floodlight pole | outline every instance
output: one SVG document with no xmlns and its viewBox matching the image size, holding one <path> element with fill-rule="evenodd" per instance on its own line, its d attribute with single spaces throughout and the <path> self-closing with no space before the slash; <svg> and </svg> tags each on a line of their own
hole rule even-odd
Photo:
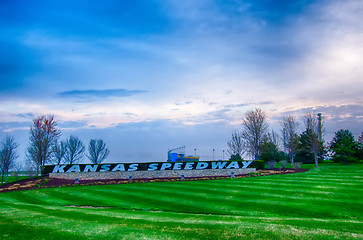
<svg viewBox="0 0 363 240">
<path fill-rule="evenodd" d="M 318 118 L 318 125 L 319 137 L 319 141 L 322 142 L 322 126 L 321 122 L 322 120 L 321 113 L 319 113 L 317 114 Z"/>
</svg>

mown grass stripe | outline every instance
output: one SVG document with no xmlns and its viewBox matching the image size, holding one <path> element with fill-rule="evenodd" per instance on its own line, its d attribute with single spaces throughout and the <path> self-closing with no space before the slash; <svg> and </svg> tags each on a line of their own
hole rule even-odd
<svg viewBox="0 0 363 240">
<path fill-rule="evenodd" d="M 226 221 L 226 217 L 224 215 L 222 220 L 220 216 L 216 218 L 215 216 L 205 216 L 210 220 L 209 224 L 206 219 L 202 219 L 198 222 L 194 222 L 194 223 L 190 220 L 186 219 L 185 224 L 190 227 L 194 227 L 194 229 L 198 229 L 202 230 L 209 226 L 214 226 L 217 220 L 219 223 L 219 225 L 227 226 L 231 228 L 241 226 L 238 222 L 242 220 L 245 227 L 252 228 L 256 230 L 261 228 L 261 219 L 252 219 L 256 222 L 249 223 L 245 223 L 246 219 L 236 218 L 230 219 L 233 221 Z M 62 219 L 55 220 L 55 218 L 48 219 L 43 217 L 43 219 L 46 219 L 51 222 L 51 225 L 58 226 L 59 222 L 66 223 L 63 225 L 65 229 L 70 228 L 82 228 L 83 223 L 82 221 L 80 226 L 79 223 L 78 218 L 75 222 L 73 217 L 69 222 L 67 219 L 60 218 Z M 145 225 L 145 218 L 148 218 L 149 215 L 144 213 L 141 219 L 137 219 L 136 221 L 134 217 L 128 220 L 133 221 L 136 226 L 141 226 Z M 159 226 L 165 224 L 166 229 L 170 229 L 170 223 L 174 222 L 175 215 L 174 213 L 171 219 L 169 216 L 169 221 L 164 222 L 159 220 L 160 217 L 156 218 Z M 102 221 L 104 225 L 112 224 L 116 224 L 121 221 L 127 225 L 131 224 L 122 216 L 120 221 L 117 221 L 113 219 L 108 219 L 111 221 Z M 276 225 L 276 219 L 267 219 L 270 221 L 262 221 L 262 223 L 269 223 L 265 226 L 271 227 L 270 222 L 274 221 L 274 227 L 279 227 L 284 226 L 286 229 L 286 225 L 283 221 Z M 330 235 L 338 234 L 336 236 L 343 235 L 349 236 L 351 233 L 347 234 L 340 230 L 338 232 L 335 227 L 336 226 L 332 226 L 333 230 Z M 152 223 L 157 223 L 153 220 L 147 219 L 149 223 L 148 227 L 155 228 L 156 226 Z M 87 212 L 87 215 L 94 215 L 98 210 L 82 210 Z M 32 218 L 40 216 L 41 215 L 33 215 L 28 212 L 26 212 L 20 215 L 28 214 L 32 216 Z M 87 224 L 97 228 L 97 225 L 93 225 L 86 218 Z M 301 228 L 300 224 L 296 224 L 292 227 L 297 228 Z M 102 211 L 101 218 L 109 212 Z M 184 229 L 180 225 L 180 221 L 178 218 L 178 228 Z M 306 219 L 301 221 L 297 220 L 298 222 L 302 223 L 306 221 Z M 109 231 L 111 227 L 105 227 Z M 306 233 L 306 227 L 302 227 L 304 230 Z M 120 228 L 124 225 L 120 224 Z M 154 214 L 160 214 L 158 213 L 151 213 Z M 80 212 L 78 210 L 76 214 Z M 92 220 L 95 217 L 91 217 Z M 317 225 L 315 225 L 316 230 Z M 291 218 L 289 221 L 291 222 Z M 288 222 L 287 225 L 292 226 L 288 224 Z"/>
<path fill-rule="evenodd" d="M 192 191 L 197 191 L 201 193 L 225 192 L 229 194 L 235 192 L 251 191 L 251 186 L 243 184 L 241 185 L 230 185 L 226 184 L 224 187 L 223 185 L 217 186 L 212 183 L 210 184 L 206 184 L 202 186 L 194 184 L 195 185 L 187 184 L 163 184 L 164 188 L 160 188 L 159 186 L 153 185 L 149 185 L 147 189 L 159 189 L 183 191 L 187 192 Z M 325 186 L 315 186 L 309 189 L 299 188 L 300 189 L 293 188 L 290 186 L 280 187 L 280 185 L 276 183 L 276 184 L 271 183 L 267 186 L 263 185 L 253 185 L 253 189 L 263 194 L 271 192 L 272 193 L 277 193 L 283 195 L 289 195 L 293 192 L 297 194 L 300 193 L 311 193 L 311 195 L 315 197 L 324 196 L 327 194 L 337 193 L 338 188 L 332 188 Z M 316 188 L 332 189 L 328 191 L 323 192 L 320 190 L 312 191 L 310 190 Z M 135 185 L 134 189 L 137 188 L 144 188 L 139 185 Z M 346 190 L 346 188 L 342 188 L 342 190 Z M 259 191 L 263 189 L 265 191 Z"/>
<path fill-rule="evenodd" d="M 204 195 L 200 195 L 199 191 L 195 193 L 192 191 L 188 191 L 188 199 L 192 201 L 196 201 L 204 206 L 211 205 L 211 200 L 215 202 L 214 206 L 216 206 L 222 201 L 228 200 L 230 206 L 235 205 L 239 206 L 243 202 L 247 202 L 252 203 L 255 205 L 261 205 L 260 200 L 249 200 L 254 198 L 249 197 L 248 199 L 246 196 L 252 196 L 250 195 L 258 196 L 258 192 L 247 192 L 242 195 L 231 195 L 227 200 L 225 195 L 214 194 L 208 198 L 205 202 Z M 173 202 L 183 198 L 186 194 L 180 194 L 179 190 L 177 194 L 163 189 L 144 189 L 140 188 L 137 192 L 128 192 L 135 200 L 142 202 L 148 202 L 148 199 L 142 200 L 136 199 L 140 194 L 138 193 L 145 191 L 141 196 L 148 195 L 154 196 L 158 196 L 160 205 L 170 205 L 169 201 Z M 297 201 L 293 202 L 289 202 L 289 205 L 293 205 L 295 204 L 299 206 L 303 205 L 320 206 L 325 206 L 328 202 L 331 205 L 341 206 L 343 202 L 338 202 L 331 199 L 317 199 L 313 200 L 305 199 L 304 203 Z M 268 204 L 273 205 L 280 200 L 281 196 L 277 195 L 273 196 L 269 196 L 266 194 L 264 194 L 264 204 Z M 101 190 L 96 190 L 102 195 L 107 195 L 113 197 L 117 192 L 109 193 L 111 192 L 106 193 Z M 178 207 L 183 210 L 183 205 L 180 200 L 179 201 Z M 351 206 L 346 203 L 344 207 L 339 209 L 343 210 Z M 193 211 L 190 207 L 187 211 Z M 151 205 L 150 208 L 154 208 L 154 205 Z M 219 212 L 219 214 L 224 214 L 224 212 Z M 210 208 L 205 211 L 209 212 Z M 237 202 L 233 205 L 232 202 Z M 174 207 L 175 203 L 171 206 Z M 190 205 L 190 202 L 186 203 Z M 164 196 L 166 193 L 167 197 Z M 356 204 L 353 206 L 356 207 Z M 144 206 L 140 206 L 141 208 Z"/>
<path fill-rule="evenodd" d="M 213 194 L 223 192 L 227 195 L 230 195 L 236 192 L 247 194 L 254 192 L 256 192 L 265 196 L 273 196 L 278 197 L 278 196 L 295 199 L 304 198 L 324 199 L 327 196 L 331 197 L 333 193 L 337 199 L 333 201 L 341 199 L 340 201 L 349 202 L 350 200 L 345 197 L 345 195 L 336 191 L 338 189 L 333 189 L 330 191 L 325 191 L 323 192 L 318 190 L 312 191 L 308 189 L 293 189 L 290 187 L 281 188 L 278 184 L 272 184 L 267 187 L 263 186 L 254 185 L 252 190 L 250 185 L 228 185 L 224 186 L 208 185 L 201 186 L 197 185 L 184 185 L 180 184 L 176 185 L 170 184 L 166 184 L 164 189 L 168 189 L 168 191 L 181 191 L 188 192 L 197 191 L 204 194 Z M 353 195 L 355 199 L 360 199 L 362 195 L 359 193 L 354 194 L 350 193 L 350 195 Z M 153 185 L 148 189 L 158 189 L 158 186 Z M 350 201 L 355 202 L 354 198 Z M 324 191 L 328 188 L 324 187 Z"/>
</svg>

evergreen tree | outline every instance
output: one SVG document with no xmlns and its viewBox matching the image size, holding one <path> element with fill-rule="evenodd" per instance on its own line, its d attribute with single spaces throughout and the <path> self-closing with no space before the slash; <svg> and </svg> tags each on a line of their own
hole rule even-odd
<svg viewBox="0 0 363 240">
<path fill-rule="evenodd" d="M 317 150 L 321 152 L 323 148 L 322 143 L 321 144 L 318 140 L 318 136 L 309 128 L 301 134 L 300 133 L 298 146 L 295 160 L 298 162 L 307 163 L 315 163 L 316 165 L 316 161 L 320 161 L 321 163 L 322 158 L 320 158 L 313 152 Z M 313 149 L 313 147 L 315 147 L 318 149 Z M 315 145 L 312 144 L 313 141 Z"/>
<path fill-rule="evenodd" d="M 354 138 L 353 134 L 348 130 L 344 130 L 342 129 L 335 133 L 335 137 L 333 139 L 330 144 L 330 150 L 334 153 L 333 157 L 333 161 L 338 162 L 343 162 L 348 165 L 348 162 L 352 162 L 357 161 L 357 159 L 354 155 L 358 149 L 358 145 Z"/>
<path fill-rule="evenodd" d="M 359 161 L 363 161 L 363 132 L 359 137 L 357 143 L 357 149 L 355 155 L 355 156 Z"/>
<path fill-rule="evenodd" d="M 269 161 L 276 161 L 274 162 L 282 161 L 284 158 L 284 154 L 281 150 L 280 152 L 277 146 L 273 141 L 265 140 L 261 148 L 261 154 L 260 159 L 266 162 Z"/>
</svg>

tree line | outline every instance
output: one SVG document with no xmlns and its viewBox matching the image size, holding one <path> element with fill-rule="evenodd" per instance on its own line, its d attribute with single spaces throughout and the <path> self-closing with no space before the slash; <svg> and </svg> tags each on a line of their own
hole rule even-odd
<svg viewBox="0 0 363 240">
<path fill-rule="evenodd" d="M 329 158 L 336 162 L 341 162 L 345 163 L 363 161 L 362 150 L 363 152 L 363 132 L 356 142 L 352 133 L 348 130 L 339 130 L 331 142 L 326 144 L 323 139 L 324 129 L 324 120 L 320 113 L 308 112 L 304 115 L 303 120 L 304 130 L 299 134 L 300 124 L 295 116 L 288 114 L 282 116 L 280 122 L 280 133 L 270 130 L 267 121 L 267 114 L 260 109 L 257 108 L 246 112 L 242 119 L 241 130 L 234 131 L 230 140 L 227 142 L 228 148 L 227 152 L 230 156 L 230 160 L 241 159 L 246 155 L 255 160 L 270 161 L 289 161 L 293 167 L 295 162 L 308 163 L 315 163 L 316 167 L 325 158 Z"/>
<path fill-rule="evenodd" d="M 290 114 L 282 116 L 280 123 L 281 127 L 280 132 L 270 131 L 267 121 L 267 114 L 260 109 L 257 108 L 246 112 L 242 119 L 241 130 L 233 132 L 231 139 L 227 142 L 228 148 L 227 152 L 232 160 L 242 159 L 243 156 L 248 155 L 255 160 L 268 161 L 289 161 L 293 166 L 295 162 L 309 163 L 313 163 L 317 166 L 324 158 L 329 157 L 335 162 L 341 162 L 347 164 L 351 162 L 363 161 L 363 132 L 359 137 L 357 141 L 351 131 L 342 129 L 335 133 L 333 140 L 329 143 L 325 144 L 323 139 L 324 125 L 324 121 L 321 116 L 311 112 L 306 113 L 303 119 L 304 131 L 299 134 L 299 128 L 300 124 L 295 116 Z M 60 140 L 61 132 L 53 115 L 41 115 L 33 119 L 30 129 L 29 142 L 26 153 L 26 159 L 28 164 L 32 166 L 39 172 L 45 164 L 72 164 L 81 162 L 86 156 L 91 163 L 98 164 L 102 162 L 106 159 L 110 152 L 105 143 L 102 139 L 91 139 L 87 149 L 81 140 L 76 136 L 72 135 L 64 140 Z M 12 136 L 6 135 L 0 142 L 0 169 L 2 173 L 2 182 L 5 178 L 6 182 L 10 168 L 18 168 L 15 161 L 19 156 L 17 152 L 18 145 Z"/>
<path fill-rule="evenodd" d="M 81 140 L 76 136 L 72 135 L 64 140 L 60 140 L 61 132 L 53 115 L 41 115 L 33 119 L 29 134 L 29 142 L 26 153 L 26 157 L 27 163 L 39 173 L 45 164 L 74 164 L 83 161 L 85 155 L 92 164 L 100 164 L 106 159 L 110 152 L 105 143 L 102 139 L 91 139 L 87 149 Z M 8 135 L 0 142 L 0 166 L 2 173 L 2 181 L 4 181 L 4 175 L 6 181 L 10 169 L 15 165 L 15 161 L 19 156 L 17 152 L 18 145 L 12 136 Z"/>
</svg>

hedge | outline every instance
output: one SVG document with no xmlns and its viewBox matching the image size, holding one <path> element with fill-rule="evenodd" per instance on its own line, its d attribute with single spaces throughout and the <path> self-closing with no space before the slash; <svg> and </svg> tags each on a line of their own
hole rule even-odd
<svg viewBox="0 0 363 240">
<path fill-rule="evenodd" d="M 252 168 L 256 168 L 257 170 L 264 169 L 265 169 L 265 162 L 262 160 L 254 160 L 249 167 Z"/>
</svg>

